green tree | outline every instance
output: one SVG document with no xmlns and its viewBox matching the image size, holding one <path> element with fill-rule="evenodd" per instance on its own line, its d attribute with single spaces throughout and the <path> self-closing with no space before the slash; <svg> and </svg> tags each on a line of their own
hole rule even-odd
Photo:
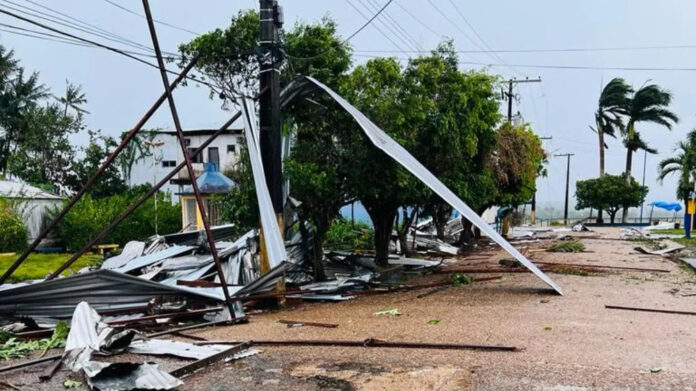
<svg viewBox="0 0 696 391">
<path fill-rule="evenodd" d="M 82 108 L 82 104 L 83 105 L 87 103 L 86 95 L 82 92 L 81 87 L 73 84 L 66 80 L 66 90 L 65 95 L 60 97 L 56 96 L 55 97 L 58 101 L 60 103 L 64 105 L 64 115 L 67 116 L 69 108 L 73 109 L 78 116 L 89 112 Z"/>
<path fill-rule="evenodd" d="M 153 154 L 149 148 L 143 144 L 146 141 L 152 141 L 154 138 L 158 129 L 141 129 L 131 140 L 125 147 L 115 160 L 120 170 L 122 177 L 126 182 L 126 185 L 131 186 L 130 180 L 133 166 L 139 162 L 144 160 Z M 120 135 L 122 140 L 128 132 L 127 130 Z"/>
<path fill-rule="evenodd" d="M 675 174 L 679 176 L 676 194 L 678 199 L 687 201 L 689 193 L 693 188 L 696 181 L 696 129 L 689 132 L 687 136 L 686 140 L 678 142 L 674 156 L 669 157 L 661 161 L 658 166 L 658 179 L 661 183 L 669 175 Z"/>
<path fill-rule="evenodd" d="M 591 128 L 598 134 L 599 148 L 599 175 L 602 176 L 605 172 L 605 151 L 608 147 L 605 141 L 605 135 L 615 137 L 619 133 L 623 133 L 625 129 L 623 115 L 627 110 L 630 104 L 630 95 L 634 92 L 631 86 L 627 84 L 623 78 L 614 78 L 602 89 L 598 102 L 598 107 L 595 113 L 595 124 L 596 128 Z"/>
<path fill-rule="evenodd" d="M 655 153 L 656 151 L 648 146 L 642 139 L 639 133 L 636 129 L 636 124 L 642 122 L 649 122 L 661 125 L 671 130 L 672 125 L 678 123 L 678 117 L 667 108 L 671 104 L 672 95 L 669 91 L 665 90 L 654 84 L 649 84 L 642 87 L 634 93 L 626 110 L 625 114 L 628 119 L 626 128 L 624 134 L 624 144 L 627 149 L 625 174 L 628 177 L 632 176 L 631 172 L 632 168 L 632 156 L 635 151 L 642 149 L 650 153 Z M 622 217 L 622 222 L 626 222 L 628 215 L 628 206 L 624 206 Z"/>
<path fill-rule="evenodd" d="M 214 200 L 220 207 L 222 220 L 231 223 L 235 226 L 235 235 L 241 235 L 258 226 L 260 219 L 258 204 L 253 178 L 251 172 L 251 167 L 247 148 L 243 148 L 240 152 L 239 160 L 231 167 L 229 167 L 225 170 L 224 174 L 234 181 L 236 185 L 229 193 L 215 198 Z"/>
<path fill-rule="evenodd" d="M 77 191 L 83 188 L 88 179 L 96 172 L 108 155 L 110 150 L 116 147 L 117 143 L 113 138 L 100 135 L 100 133 L 89 131 L 89 144 L 83 148 L 84 157 L 73 164 L 74 178 L 69 184 L 70 190 Z M 97 199 L 119 194 L 126 191 L 127 187 L 118 169 L 115 165 L 109 165 L 99 176 L 90 189 L 90 194 Z"/>
<path fill-rule="evenodd" d="M 12 202 L 0 197 L 0 253 L 15 252 L 23 251 L 27 247 L 28 237 L 28 231 L 20 215 L 13 206 Z"/>
<path fill-rule="evenodd" d="M 610 217 L 610 222 L 614 223 L 617 212 L 623 207 L 634 207 L 638 206 L 643 202 L 644 196 L 648 192 L 648 187 L 643 187 L 634 179 L 626 174 L 620 175 L 614 175 L 606 174 L 601 177 L 576 182 L 576 210 L 588 208 L 601 209 L 607 211 Z"/>
</svg>

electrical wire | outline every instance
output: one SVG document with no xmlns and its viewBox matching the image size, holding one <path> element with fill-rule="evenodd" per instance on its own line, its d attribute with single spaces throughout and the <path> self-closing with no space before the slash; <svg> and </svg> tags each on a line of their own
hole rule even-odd
<svg viewBox="0 0 696 391">
<path fill-rule="evenodd" d="M 534 64 L 533 64 L 509 64 L 509 66 L 528 68 L 555 69 L 574 70 L 609 70 L 632 71 L 680 71 L 691 72 L 696 71 L 696 68 L 682 67 L 675 67 L 671 68 L 665 67 L 619 67 L 597 66 L 567 65 Z M 506 66 L 498 63 L 473 62 L 460 60 L 459 63 L 463 65 L 498 66 Z M 357 57 L 376 58 L 381 56 L 362 54 L 353 54 Z M 404 58 L 394 57 L 397 59 L 407 61 L 409 58 Z"/>
<path fill-rule="evenodd" d="M 605 51 L 629 51 L 652 50 L 686 49 L 696 49 L 696 45 L 692 44 L 685 44 L 681 45 L 642 46 L 614 47 L 584 48 L 553 48 L 531 49 L 502 49 L 480 50 L 457 50 L 457 53 L 467 54 L 488 53 L 542 53 L 565 52 L 582 52 Z M 355 52 L 370 53 L 377 53 L 390 52 L 390 50 L 385 49 L 383 50 L 358 50 Z"/>
<path fill-rule="evenodd" d="M 389 0 L 386 4 L 365 23 L 347 38 L 340 42 L 340 46 L 344 45 L 361 32 L 374 21 L 374 19 L 378 17 L 394 0 Z M 286 53 L 287 57 L 297 60 L 309 60 L 320 57 L 326 54 L 334 48 L 330 48 L 326 50 L 313 56 L 307 57 L 296 57 Z"/>
<path fill-rule="evenodd" d="M 396 37 L 400 39 L 409 46 L 414 49 L 420 52 L 423 52 L 423 50 L 420 46 L 400 25 L 400 24 L 391 17 L 388 11 L 384 11 L 378 19 L 382 19 L 383 24 L 384 24 L 393 32 Z M 374 12 L 379 9 L 379 5 L 373 0 L 364 0 L 368 5 L 364 5 L 370 12 Z M 362 4 L 363 4 L 363 0 L 357 0 Z"/>
<path fill-rule="evenodd" d="M 399 44 L 398 44 L 386 33 L 376 24 L 372 24 L 371 28 L 372 27 L 380 33 L 390 42 L 401 52 L 405 54 L 408 52 Z M 351 0 L 346 0 L 347 3 L 358 13 L 367 20 L 370 17 L 366 14 L 354 4 L 353 4 Z M 389 29 L 389 28 L 381 19 L 375 18 L 377 21 Z M 362 2 L 360 3 L 364 6 Z M 362 0 L 357 0 L 360 1 Z M 402 42 L 403 44 L 403 39 Z"/>
<path fill-rule="evenodd" d="M 159 70 L 159 66 L 142 59 L 121 49 L 113 47 L 72 34 L 44 24 L 20 15 L 14 13 L 0 7 L 0 13 L 10 16 L 25 22 L 53 32 L 73 39 L 82 42 L 122 55 L 141 63 Z M 219 93 L 215 87 L 209 83 L 199 80 L 194 77 L 186 76 L 185 79 L 208 86 L 214 92 Z M 178 76 L 180 73 L 165 69 L 166 72 Z"/>
<path fill-rule="evenodd" d="M 177 26 L 160 20 L 154 20 L 155 23 L 188 33 L 193 35 L 200 36 L 201 34 L 182 27 Z M 137 16 L 146 19 L 145 15 L 139 13 L 110 0 L 103 0 L 107 3 L 126 12 Z"/>
</svg>

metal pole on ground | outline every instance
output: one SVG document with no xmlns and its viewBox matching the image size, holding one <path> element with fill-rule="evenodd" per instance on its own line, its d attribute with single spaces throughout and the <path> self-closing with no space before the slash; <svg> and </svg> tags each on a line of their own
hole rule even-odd
<svg viewBox="0 0 696 391">
<path fill-rule="evenodd" d="M 215 244 L 215 240 L 211 230 L 207 211 L 199 190 L 190 154 L 186 146 L 185 139 L 169 83 L 167 73 L 157 37 L 153 19 L 149 5 L 148 0 L 142 0 L 149 29 L 158 63 L 163 84 L 166 94 L 178 139 L 184 158 L 196 201 L 198 206 L 206 235 L 208 244 L 221 282 L 226 282 L 223 271 Z M 222 287 L 226 303 L 229 308 L 231 317 L 235 313 L 227 285 L 225 283 Z"/>
</svg>

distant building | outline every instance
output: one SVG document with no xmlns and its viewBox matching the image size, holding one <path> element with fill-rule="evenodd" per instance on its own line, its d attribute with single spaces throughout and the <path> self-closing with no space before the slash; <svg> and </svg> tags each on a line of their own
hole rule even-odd
<svg viewBox="0 0 696 391">
<path fill-rule="evenodd" d="M 137 185 L 158 182 L 180 163 L 185 161 L 175 131 L 167 130 L 154 132 L 153 142 L 158 142 L 162 146 L 150 148 L 154 156 L 147 157 L 135 164 L 127 181 L 131 185 Z M 232 129 L 217 137 L 203 152 L 193 159 L 193 166 L 196 178 L 204 172 L 204 163 L 215 163 L 219 170 L 223 172 L 237 162 L 240 155 L 240 148 L 244 145 L 244 141 L 241 129 Z M 195 150 L 209 138 L 217 130 L 201 129 L 202 130 L 184 130 L 187 148 L 191 153 Z M 183 192 L 185 186 L 191 182 L 187 171 L 184 167 L 168 184 L 162 187 L 162 191 L 168 191 L 173 195 Z"/>
<path fill-rule="evenodd" d="M 5 180 L 0 180 L 0 197 L 13 202 L 16 210 L 24 221 L 29 233 L 29 240 L 32 241 L 38 237 L 50 215 L 51 211 L 62 204 L 62 198 L 58 196 L 33 186 L 21 182 Z"/>
<path fill-rule="evenodd" d="M 196 180 L 208 217 L 211 226 L 216 226 L 225 223 L 222 219 L 219 206 L 211 202 L 211 197 L 218 195 L 223 195 L 228 193 L 237 185 L 231 180 L 218 171 L 217 165 L 213 162 L 205 163 L 205 169 L 204 173 L 198 176 Z M 199 230 L 203 228 L 201 213 L 198 207 L 193 191 L 192 186 L 187 186 L 183 192 L 179 193 L 182 211 L 182 230 Z"/>
</svg>

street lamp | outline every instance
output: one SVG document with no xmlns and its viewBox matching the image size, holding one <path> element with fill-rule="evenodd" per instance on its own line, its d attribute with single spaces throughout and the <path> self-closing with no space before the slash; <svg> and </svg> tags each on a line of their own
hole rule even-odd
<svg viewBox="0 0 696 391">
<path fill-rule="evenodd" d="M 152 185 L 154 186 L 156 182 L 156 167 L 160 164 L 163 159 L 162 153 L 160 148 L 165 144 L 163 140 L 146 140 L 142 142 L 142 145 L 151 150 L 153 159 L 152 167 L 153 177 Z M 158 197 L 156 193 L 154 196 L 155 218 L 155 234 L 158 235 Z"/>
</svg>

